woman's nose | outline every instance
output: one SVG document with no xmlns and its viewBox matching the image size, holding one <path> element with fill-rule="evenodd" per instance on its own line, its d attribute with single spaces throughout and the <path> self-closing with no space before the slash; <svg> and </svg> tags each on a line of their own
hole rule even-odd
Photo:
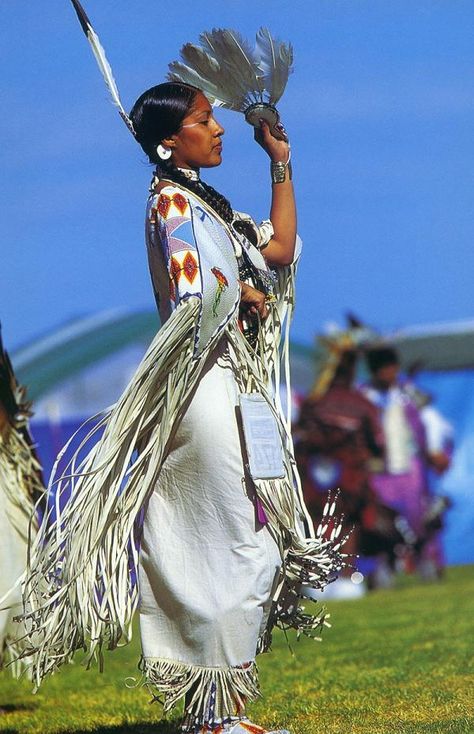
<svg viewBox="0 0 474 734">
<path fill-rule="evenodd" d="M 225 132 L 225 130 L 221 124 L 214 118 L 214 122 L 215 126 L 214 135 L 217 136 L 222 136 Z"/>
</svg>

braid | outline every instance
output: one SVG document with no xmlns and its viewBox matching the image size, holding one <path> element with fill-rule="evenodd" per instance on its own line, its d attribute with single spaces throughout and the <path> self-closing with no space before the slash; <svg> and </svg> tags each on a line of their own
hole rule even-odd
<svg viewBox="0 0 474 734">
<path fill-rule="evenodd" d="M 232 224 L 234 217 L 231 205 L 227 198 L 225 197 L 208 184 L 200 180 L 196 181 L 191 180 L 169 161 L 161 161 L 157 168 L 157 173 L 160 178 L 167 178 L 187 189 L 201 198 L 228 224 Z"/>
</svg>

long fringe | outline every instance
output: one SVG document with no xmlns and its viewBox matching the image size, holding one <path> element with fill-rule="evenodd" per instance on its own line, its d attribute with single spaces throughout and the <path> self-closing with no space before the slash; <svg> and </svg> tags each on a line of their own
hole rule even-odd
<svg viewBox="0 0 474 734">
<path fill-rule="evenodd" d="M 210 343 L 199 359 L 193 359 L 194 334 L 199 313 L 199 299 L 191 298 L 181 304 L 158 333 L 125 392 L 114 407 L 102 416 L 63 470 L 63 455 L 58 464 L 59 479 L 53 475 L 49 490 L 57 500 L 45 518 L 28 560 L 28 571 L 24 585 L 24 621 L 28 627 L 26 654 L 33 657 L 32 673 L 36 686 L 49 674 L 71 660 L 76 650 L 84 649 L 88 666 L 97 659 L 102 667 L 102 648 L 112 649 L 131 638 L 131 621 L 138 602 L 138 588 L 134 574 L 138 568 L 137 523 L 139 515 L 154 487 L 169 444 L 214 343 Z M 277 419 L 283 447 L 286 476 L 283 480 L 255 481 L 256 491 L 269 520 L 269 529 L 279 546 L 284 561 L 269 620 L 259 646 L 262 650 L 270 645 L 272 626 L 293 627 L 301 634 L 315 634 L 328 624 L 324 612 L 306 616 L 299 602 L 302 583 L 321 589 L 345 562 L 341 551 L 340 522 L 334 520 L 334 503 L 330 501 L 320 531 L 315 535 L 304 504 L 292 447 L 289 416 L 283 417 L 279 392 L 280 374 L 289 375 L 288 327 L 281 354 L 278 347 L 284 325 L 290 320 L 293 304 L 293 267 L 280 274 L 280 298 L 262 327 L 258 357 L 238 329 L 235 313 L 224 332 L 235 358 L 235 374 L 242 392 L 257 391 L 265 397 Z M 255 666 L 223 669 L 187 666 L 177 662 L 145 659 L 140 667 L 151 688 L 164 697 L 165 710 L 169 710 L 186 692 L 193 697 L 187 712 L 202 717 L 211 688 L 218 697 L 218 705 L 225 715 L 233 713 L 239 702 L 259 696 Z M 91 449 L 87 448 L 101 431 L 100 441 Z"/>
<path fill-rule="evenodd" d="M 283 449 L 285 475 L 284 479 L 254 480 L 255 490 L 269 521 L 269 528 L 282 553 L 283 562 L 266 632 L 258 643 L 261 652 L 271 645 L 271 632 L 274 625 L 286 630 L 291 627 L 296 630 L 298 636 L 302 634 L 317 638 L 324 626 L 329 626 L 324 608 L 317 608 L 313 614 L 305 614 L 301 602 L 304 586 L 320 590 L 333 580 L 341 569 L 348 565 L 347 555 L 341 550 L 348 536 L 342 536 L 343 519 L 336 516 L 336 498 L 329 496 L 322 518 L 316 533 L 303 499 L 302 488 L 296 465 L 291 434 L 291 419 L 289 410 L 284 416 L 279 392 L 281 381 L 285 384 L 288 402 L 291 398 L 291 387 L 289 379 L 289 326 L 294 306 L 294 287 L 295 265 L 279 269 L 279 297 L 268 318 L 262 324 L 258 359 L 238 328 L 231 324 L 228 333 L 239 367 L 238 377 L 243 391 L 256 391 L 265 397 L 277 420 Z M 284 336 L 281 350 L 280 345 L 283 329 Z"/>
<path fill-rule="evenodd" d="M 192 298 L 183 302 L 156 336 L 130 383 L 116 405 L 104 415 L 82 443 L 58 478 L 52 476 L 49 492 L 55 489 L 56 502 L 50 508 L 28 558 L 28 568 L 24 586 L 24 620 L 27 625 L 29 646 L 24 654 L 33 656 L 33 678 L 37 688 L 46 676 L 71 660 L 76 650 L 85 649 L 87 666 L 97 659 L 102 669 L 102 646 L 113 649 L 122 641 L 131 640 L 131 621 L 138 602 L 138 588 L 133 576 L 138 567 L 137 517 L 154 487 L 163 460 L 167 453 L 171 433 L 177 424 L 186 399 L 199 376 L 204 360 L 192 360 L 194 336 L 199 307 L 199 300 Z M 98 428 L 103 432 L 100 441 L 87 451 L 89 441 L 95 439 Z"/>
<path fill-rule="evenodd" d="M 170 711 L 184 696 L 188 695 L 186 710 L 190 717 L 199 717 L 209 722 L 233 716 L 239 711 L 244 709 L 246 702 L 260 697 L 257 666 L 253 661 L 248 666 L 223 668 L 196 666 L 159 658 L 141 658 L 139 665 L 145 683 L 155 699 L 163 704 L 164 712 Z"/>
</svg>

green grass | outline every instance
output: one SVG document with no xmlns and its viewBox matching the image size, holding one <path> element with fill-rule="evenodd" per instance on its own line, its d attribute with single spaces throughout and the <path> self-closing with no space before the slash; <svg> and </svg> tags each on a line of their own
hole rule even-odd
<svg viewBox="0 0 474 734">
<path fill-rule="evenodd" d="M 290 653 L 282 635 L 276 635 L 272 653 L 260 657 L 261 682 L 264 698 L 252 706 L 250 713 L 253 720 L 267 727 L 286 726 L 295 734 L 465 734 L 474 734 L 474 664 L 472 654 L 474 638 L 474 567 L 451 568 L 444 583 L 425 586 L 412 582 L 395 591 L 377 592 L 359 601 L 329 603 L 333 628 L 327 631 L 322 644 L 306 639 L 292 643 L 294 655 Z M 0 731 L 9 734 L 57 734 L 94 732 L 100 734 L 173 734 L 178 717 L 160 722 L 160 706 L 149 704 L 149 695 L 144 688 L 129 689 L 124 686 L 124 678 L 135 675 L 139 647 L 137 634 L 133 644 L 107 656 L 105 674 L 84 670 L 78 663 L 51 678 L 34 697 L 27 681 L 14 681 L 5 673 L 0 674 L 0 706 L 7 711 L 0 718 Z"/>
</svg>

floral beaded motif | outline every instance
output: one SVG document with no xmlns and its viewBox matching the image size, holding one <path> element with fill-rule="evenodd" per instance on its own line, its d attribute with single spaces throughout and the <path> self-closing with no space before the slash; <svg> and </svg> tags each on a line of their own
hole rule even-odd
<svg viewBox="0 0 474 734">
<path fill-rule="evenodd" d="M 217 279 L 217 288 L 214 300 L 213 307 L 213 313 L 214 317 L 217 317 L 217 309 L 221 300 L 223 292 L 225 291 L 229 284 L 227 279 L 220 269 L 216 267 L 212 267 L 211 271 Z"/>
</svg>

